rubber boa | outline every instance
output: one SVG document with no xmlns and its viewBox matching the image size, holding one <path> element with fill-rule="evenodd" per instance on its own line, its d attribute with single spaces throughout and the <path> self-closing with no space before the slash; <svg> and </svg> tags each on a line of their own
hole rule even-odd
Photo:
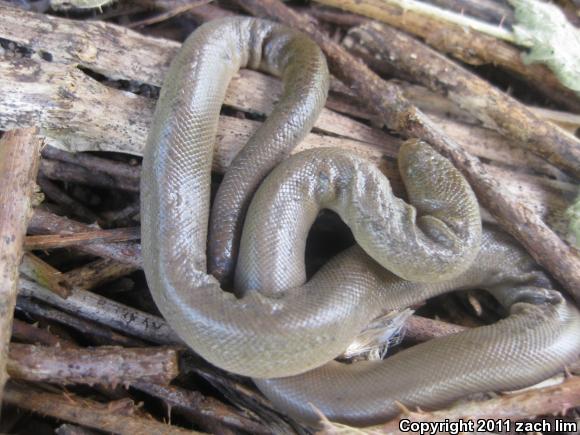
<svg viewBox="0 0 580 435">
<path fill-rule="evenodd" d="M 173 62 L 163 85 L 144 154 L 141 198 L 142 240 L 145 274 L 156 304 L 171 326 L 191 348 L 212 363 L 229 371 L 260 379 L 285 378 L 278 381 L 257 381 L 260 388 L 285 409 L 304 418 L 310 418 L 288 400 L 278 400 L 272 391 L 287 391 L 299 375 L 328 363 L 338 355 L 369 321 L 387 309 L 430 296 L 438 286 L 418 285 L 412 295 L 398 293 L 383 304 L 391 282 L 389 276 L 431 283 L 454 280 L 466 274 L 480 250 L 481 222 L 475 195 L 454 167 L 422 141 L 407 141 L 402 147 L 399 162 L 412 206 L 393 196 L 388 182 L 379 171 L 357 157 L 337 150 L 318 150 L 293 157 L 272 172 L 260 190 L 270 187 L 275 195 L 277 182 L 298 168 L 297 161 L 319 160 L 323 170 L 308 165 L 306 185 L 285 191 L 282 204 L 290 205 L 289 213 L 300 212 L 302 219 L 284 215 L 285 210 L 259 206 L 259 191 L 244 224 L 287 246 L 293 241 L 299 246 L 278 254 L 270 244 L 251 239 L 252 230 L 245 231 L 241 255 L 237 277 L 241 299 L 220 289 L 219 281 L 207 271 L 206 249 L 210 206 L 210 173 L 219 112 L 229 80 L 240 67 L 258 68 L 283 77 L 285 90 L 282 99 L 236 160 L 229 183 L 225 179 L 212 213 L 209 249 L 212 270 L 223 279 L 232 273 L 236 242 L 251 196 L 262 180 L 310 130 L 325 101 L 328 87 L 327 68 L 320 50 L 306 36 L 264 20 L 236 17 L 203 24 L 185 43 Z M 308 282 L 304 283 L 302 239 L 293 238 L 307 233 L 308 226 L 320 207 L 332 207 L 354 226 L 356 239 L 367 253 L 357 248 L 333 259 Z M 267 272 L 274 281 L 262 285 L 263 273 L 246 261 L 252 258 L 273 258 L 276 269 L 290 271 L 287 275 Z M 450 396 L 437 391 L 431 392 L 430 403 L 444 403 Z M 253 216 L 273 216 L 262 229 Z M 281 216 L 299 223 L 291 228 L 281 224 Z M 324 386 L 315 392 L 336 401 Z M 549 327 L 570 326 L 564 322 L 547 321 Z M 409 367 L 402 366 L 396 377 L 404 377 Z M 483 383 L 488 382 L 481 370 L 475 376 Z M 372 421 L 373 416 L 363 416 L 356 424 Z M 577 313 L 570 308 L 570 317 L 577 320 Z M 283 286 L 283 275 L 292 277 Z M 557 359 L 560 368 L 567 358 Z M 578 323 L 570 322 L 577 333 Z M 455 389 L 457 396 L 467 393 Z"/>
<path fill-rule="evenodd" d="M 521 389 L 542 381 L 557 373 L 580 357 L 580 314 L 573 304 L 565 300 L 559 292 L 549 289 L 550 284 L 533 259 L 511 237 L 495 228 L 484 228 L 481 250 L 470 268 L 458 277 L 442 283 L 419 283 L 403 280 L 383 269 L 371 269 L 380 273 L 384 288 L 381 293 L 384 300 L 376 302 L 393 308 L 397 300 L 403 307 L 412 304 L 414 299 L 456 290 L 485 288 L 499 300 L 509 314 L 506 318 L 492 325 L 475 328 L 455 335 L 429 341 L 404 350 L 383 360 L 345 364 L 334 361 L 301 375 L 275 379 L 255 379 L 256 385 L 277 407 L 300 421 L 316 424 L 322 414 L 330 420 L 355 426 L 368 426 L 382 423 L 402 412 L 399 403 L 410 409 L 420 408 L 426 411 L 443 407 L 460 398 L 473 393 Z M 344 251 L 340 256 L 368 257 L 359 246 Z M 272 270 L 263 276 L 266 281 L 278 271 Z"/>
</svg>

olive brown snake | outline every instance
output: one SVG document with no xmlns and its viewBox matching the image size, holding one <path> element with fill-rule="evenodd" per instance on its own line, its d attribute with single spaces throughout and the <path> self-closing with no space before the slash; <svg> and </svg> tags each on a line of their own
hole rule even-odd
<svg viewBox="0 0 580 435">
<path fill-rule="evenodd" d="M 408 141 L 400 148 L 399 165 L 412 206 L 394 196 L 385 177 L 367 162 L 345 151 L 327 148 L 304 152 L 284 160 L 311 128 L 325 102 L 328 89 L 328 72 L 322 51 L 304 35 L 268 21 L 239 17 L 204 24 L 186 41 L 173 62 L 161 92 L 144 155 L 142 183 L 142 245 L 146 277 L 157 306 L 173 328 L 194 351 L 221 368 L 254 378 L 259 388 L 283 410 L 308 422 L 317 419 L 310 402 L 333 420 L 362 425 L 379 422 L 396 414 L 395 400 L 408 406 L 437 407 L 473 392 L 520 388 L 544 379 L 576 359 L 580 351 L 580 315 L 557 291 L 539 288 L 549 286 L 528 256 L 508 238 L 493 230 L 482 230 L 478 204 L 469 186 L 453 165 L 421 141 Z M 498 323 L 416 346 L 380 363 L 359 363 L 348 367 L 332 361 L 377 316 L 456 288 L 488 288 L 512 314 Z M 229 81 L 240 67 L 258 68 L 283 78 L 284 93 L 270 116 L 235 159 L 220 186 L 210 217 L 210 174 L 219 113 Z M 305 237 L 320 208 L 334 209 L 351 228 L 358 245 L 336 256 L 306 283 L 304 264 Z M 208 266 L 225 283 L 232 277 L 241 233 L 241 242 L 235 276 L 236 295 L 221 290 L 219 281 L 207 272 Z"/>
</svg>

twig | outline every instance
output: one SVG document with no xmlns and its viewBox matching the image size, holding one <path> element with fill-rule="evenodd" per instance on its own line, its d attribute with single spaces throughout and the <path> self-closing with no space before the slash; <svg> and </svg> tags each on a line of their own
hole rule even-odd
<svg viewBox="0 0 580 435">
<path fill-rule="evenodd" d="M 357 2 L 353 0 L 317 0 L 318 2 L 360 14 L 381 21 L 406 32 L 419 37 L 438 51 L 448 54 L 466 63 L 473 65 L 487 64 L 504 69 L 530 83 L 532 87 L 554 101 L 571 110 L 580 111 L 580 99 L 572 92 L 563 86 L 558 79 L 546 66 L 537 64 L 526 66 L 521 57 L 523 51 L 511 45 L 490 36 L 473 31 L 469 31 L 462 27 L 442 22 L 379 0 L 367 0 L 363 2 Z"/>
<path fill-rule="evenodd" d="M 156 385 L 151 383 L 139 382 L 131 384 L 132 387 L 162 400 L 169 408 L 177 410 L 190 416 L 197 424 L 202 425 L 208 424 L 208 420 L 217 421 L 231 427 L 251 433 L 256 434 L 271 433 L 271 430 L 259 423 L 254 421 L 243 415 L 237 410 L 215 399 L 205 396 L 200 393 L 173 386 Z"/>
<path fill-rule="evenodd" d="M 139 184 L 136 180 L 129 178 L 114 177 L 104 173 L 94 172 L 81 166 L 62 161 L 43 159 L 40 166 L 40 172 L 44 177 L 54 180 L 66 181 L 103 188 L 114 189 L 119 189 L 131 192 L 139 192 Z"/>
<path fill-rule="evenodd" d="M 61 272 L 31 253 L 26 253 L 23 258 L 20 268 L 20 272 L 44 286 L 60 296 L 61 297 L 66 298 L 70 293 L 70 287 L 65 283 L 63 275 Z"/>
<path fill-rule="evenodd" d="M 136 412 L 135 405 L 130 401 L 111 402 L 106 404 L 99 403 L 92 400 L 81 398 L 68 393 L 60 394 L 47 393 L 12 383 L 7 386 L 5 393 L 5 402 L 23 409 L 97 429 L 107 432 L 125 435 L 143 434 L 158 435 L 185 435 L 200 434 L 200 432 L 184 429 L 158 422 L 149 416 L 145 417 Z"/>
<path fill-rule="evenodd" d="M 496 25 L 491 25 L 463 14 L 459 14 L 430 4 L 414 0 L 383 0 L 383 2 L 391 6 L 400 8 L 438 21 L 442 21 L 462 27 L 468 28 L 491 36 L 495 38 L 504 40 L 511 43 L 516 43 L 516 39 L 511 31 Z"/>
<path fill-rule="evenodd" d="M 242 6 L 257 15 L 265 15 L 270 16 L 308 33 L 322 48 L 327 56 L 332 70 L 337 77 L 353 88 L 365 102 L 377 112 L 381 119 L 389 128 L 399 131 L 409 137 L 419 137 L 428 142 L 437 150 L 452 160 L 471 184 L 481 204 L 486 207 L 503 227 L 524 245 L 538 263 L 545 267 L 566 288 L 580 301 L 580 256 L 554 233 L 533 210 L 523 203 L 517 202 L 508 194 L 504 192 L 499 182 L 491 176 L 481 162 L 464 150 L 456 143 L 448 137 L 425 115 L 405 99 L 400 89 L 393 83 L 384 81 L 365 65 L 319 31 L 316 25 L 276 0 L 246 0 Z"/>
<path fill-rule="evenodd" d="M 138 269 L 137 267 L 119 262 L 109 259 L 100 259 L 78 268 L 72 270 L 62 275 L 64 280 L 68 286 L 84 290 L 90 290 L 101 285 L 115 280 L 131 273 Z"/>
<path fill-rule="evenodd" d="M 121 332 L 152 342 L 162 344 L 181 344 L 180 340 L 163 319 L 127 306 L 90 292 L 72 288 L 71 294 L 67 299 L 63 299 L 38 284 L 22 277 L 20 281 L 20 296 L 35 298 L 51 305 L 56 306 L 65 311 L 110 327 Z"/>
<path fill-rule="evenodd" d="M 38 137 L 36 129 L 28 129 L 5 132 L 0 141 L 0 172 L 3 178 L 0 187 L 0 404 L 2 400 L 2 390 L 6 381 L 6 373 L 5 368 L 8 351 L 13 315 L 18 285 L 18 270 L 23 251 L 22 247 L 27 225 L 31 212 L 31 204 L 36 178 L 42 140 Z"/>
<path fill-rule="evenodd" d="M 260 419 L 266 422 L 273 433 L 283 435 L 287 434 L 304 433 L 303 427 L 290 419 L 284 416 L 274 409 L 271 403 L 255 390 L 248 387 L 231 376 L 223 375 L 221 371 L 212 367 L 208 367 L 190 360 L 186 359 L 183 362 L 185 372 L 191 371 L 205 379 L 215 388 L 223 394 L 226 398 L 244 409 L 248 409 L 260 417 Z"/>
<path fill-rule="evenodd" d="M 191 11 L 193 9 L 211 2 L 213 0 L 191 0 L 186 4 L 177 6 L 155 16 L 138 21 L 131 22 L 128 27 L 132 28 L 141 27 L 162 22 L 181 14 Z"/>
<path fill-rule="evenodd" d="M 96 214 L 94 213 L 80 202 L 70 196 L 59 187 L 54 182 L 43 176 L 39 176 L 37 181 L 42 191 L 46 197 L 55 203 L 62 206 L 72 215 L 80 218 L 84 221 L 91 223 L 97 220 Z"/>
<path fill-rule="evenodd" d="M 215 424 L 208 424 L 212 420 L 235 428 L 244 429 L 251 433 L 263 433 L 270 432 L 265 426 L 252 420 L 245 414 L 211 397 L 205 397 L 199 393 L 172 386 L 161 386 L 136 377 L 135 382 L 131 381 L 131 386 L 158 398 L 164 401 L 169 408 L 173 407 L 184 412 L 189 416 L 201 427 L 214 432 L 217 428 Z M 25 323 L 19 321 L 19 331 L 18 338 L 27 342 L 39 343 L 52 346 L 76 346 L 63 341 L 47 331 L 41 330 Z M 59 322 L 63 322 L 68 326 L 76 328 L 84 322 L 90 327 L 89 323 L 80 318 L 76 318 L 63 312 L 47 309 L 31 302 L 24 303 L 27 298 L 19 298 L 19 306 L 26 311 L 35 315 L 47 316 Z M 123 341 L 118 340 L 118 333 L 115 337 L 103 337 L 105 342 L 122 342 L 126 346 L 136 346 L 140 343 L 129 343 L 134 339 L 127 338 Z M 82 327 L 81 331 L 87 334 L 99 334 L 99 329 L 104 327 L 99 324 L 92 324 L 92 331 Z M 53 368 L 49 368 L 49 372 L 53 372 Z M 40 337 L 36 336 L 40 331 Z"/>
<path fill-rule="evenodd" d="M 235 15 L 234 12 L 228 10 L 220 7 L 214 3 L 200 4 L 186 13 L 187 18 L 191 18 L 197 23 L 209 21 Z M 140 3 L 148 7 L 166 11 L 174 9 L 186 4 L 189 0 L 141 0 Z"/>
<path fill-rule="evenodd" d="M 29 381 L 54 383 L 63 385 L 76 384 L 92 385 L 96 384 L 114 386 L 121 384 L 126 385 L 135 381 L 157 384 L 168 384 L 179 374 L 177 353 L 175 349 L 165 348 L 128 348 L 112 346 L 104 346 L 92 348 L 60 348 L 13 343 L 10 346 L 8 372 L 11 378 Z"/>
<path fill-rule="evenodd" d="M 134 219 L 136 215 L 140 214 L 140 201 L 134 201 L 123 208 L 119 210 L 108 211 L 101 213 L 101 217 L 107 225 L 111 225 L 115 224 L 119 222 L 123 222 Z"/>
<path fill-rule="evenodd" d="M 47 145 L 42 151 L 43 158 L 70 163 L 83 167 L 91 171 L 106 174 L 119 179 L 127 179 L 138 183 L 140 176 L 140 166 L 133 165 L 100 157 L 86 153 L 79 153 L 73 154 Z"/>
<path fill-rule="evenodd" d="M 73 234 L 40 235 L 32 236 L 27 236 L 24 243 L 25 250 L 42 250 L 84 245 L 91 244 L 113 243 L 140 240 L 140 227 L 130 227 L 128 228 L 121 228 L 102 230 L 94 230 L 83 232 L 77 232 Z"/>
<path fill-rule="evenodd" d="M 132 337 L 128 337 L 111 330 L 108 326 L 67 313 L 38 302 L 31 298 L 19 296 L 16 305 L 18 309 L 36 317 L 39 317 L 50 320 L 74 329 L 83 333 L 83 335 L 92 339 L 99 344 L 112 344 L 120 346 L 132 347 L 136 347 L 144 345 L 143 341 Z"/>
<path fill-rule="evenodd" d="M 421 342 L 461 332 L 467 329 L 466 327 L 450 323 L 414 315 L 406 319 L 404 340 L 409 340 L 417 342 Z"/>
<path fill-rule="evenodd" d="M 85 233 L 94 230 L 94 228 L 67 218 L 56 215 L 38 208 L 36 208 L 32 217 L 29 223 L 28 232 L 34 234 L 42 233 L 63 234 Z M 113 259 L 117 261 L 137 267 L 141 267 L 142 262 L 140 245 L 132 242 L 119 242 L 117 243 L 96 243 L 76 245 L 76 248 L 83 252 L 102 257 Z"/>
<path fill-rule="evenodd" d="M 462 14 L 466 14 L 486 21 L 490 21 L 497 25 L 510 27 L 514 16 L 513 10 L 504 4 L 493 0 L 432 0 L 432 3 L 449 10 Z"/>
<path fill-rule="evenodd" d="M 74 346 L 74 343 L 71 343 L 58 337 L 44 329 L 32 325 L 17 319 L 14 319 L 12 327 L 12 337 L 20 341 L 32 344 L 40 344 L 48 346 L 59 347 Z"/>
<path fill-rule="evenodd" d="M 523 105 L 475 75 L 418 41 L 395 29 L 379 23 L 370 23 L 351 29 L 343 43 L 351 52 L 360 57 L 370 66 L 379 72 L 393 72 L 419 82 L 433 91 L 446 95 L 449 99 L 481 121 L 489 128 L 494 129 L 510 140 L 573 175 L 580 178 L 580 142 L 577 138 L 542 120 Z"/>
</svg>

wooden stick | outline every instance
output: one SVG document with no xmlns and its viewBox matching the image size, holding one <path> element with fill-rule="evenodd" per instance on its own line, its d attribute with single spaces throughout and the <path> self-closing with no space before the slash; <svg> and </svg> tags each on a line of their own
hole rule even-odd
<svg viewBox="0 0 580 435">
<path fill-rule="evenodd" d="M 17 309 L 31 315 L 35 318 L 40 318 L 48 320 L 78 331 L 89 339 L 94 343 L 101 344 L 111 344 L 119 346 L 132 347 L 142 346 L 146 344 L 144 341 L 115 332 L 111 328 L 106 325 L 82 318 L 50 306 L 31 298 L 19 296 L 16 305 Z"/>
<path fill-rule="evenodd" d="M 256 15 L 266 15 L 277 19 L 307 33 L 321 46 L 329 61 L 331 69 L 337 77 L 359 94 L 360 98 L 376 111 L 382 120 L 389 128 L 399 131 L 409 137 L 419 137 L 428 142 L 438 151 L 450 159 L 471 184 L 481 204 L 486 207 L 503 227 L 524 245 L 537 262 L 546 268 L 580 302 L 580 255 L 558 237 L 533 210 L 523 203 L 517 201 L 504 191 L 500 183 L 490 175 L 482 163 L 467 152 L 445 134 L 424 114 L 405 99 L 402 92 L 396 84 L 384 81 L 362 62 L 348 53 L 339 45 L 325 36 L 314 23 L 293 11 L 277 0 L 246 0 L 241 5 Z"/>
<path fill-rule="evenodd" d="M 48 199 L 64 208 L 68 214 L 81 219 L 85 222 L 92 223 L 97 220 L 97 215 L 83 204 L 69 195 L 54 182 L 43 176 L 39 176 L 37 180 L 42 192 Z"/>
<path fill-rule="evenodd" d="M 131 383 L 131 387 L 163 400 L 170 410 L 175 409 L 184 413 L 203 429 L 213 433 L 219 424 L 245 430 L 249 433 L 270 433 L 266 425 L 254 420 L 244 412 L 210 397 L 199 393 L 174 386 L 160 385 L 154 380 L 148 381 L 135 375 L 128 374 L 128 376 L 136 378 Z M 23 322 L 15 321 L 18 328 L 16 337 L 20 340 L 30 343 L 38 343 L 54 347 L 72 347 L 83 356 L 84 349 L 79 348 L 72 343 L 66 342 L 45 330 L 37 328 Z M 54 373 L 54 368 L 52 364 L 46 369 L 56 383 L 63 377 L 58 372 Z M 30 311 L 31 305 L 26 303 L 22 308 L 31 314 L 44 316 L 47 311 L 41 312 L 34 310 Z M 104 342 L 123 342 L 116 337 L 102 337 Z M 128 342 L 134 340 L 126 336 L 125 345 L 133 347 L 140 345 Z M 137 364 L 144 364 L 148 367 L 148 363 L 138 357 Z M 36 369 L 32 367 L 29 371 L 26 364 L 25 369 L 34 375 Z M 66 320 L 66 325 L 75 328 L 75 324 Z M 80 362 L 82 367 L 87 368 L 82 358 Z M 103 325 L 93 324 L 93 332 L 95 326 L 103 328 Z M 65 367 L 64 372 L 70 372 L 71 368 Z M 90 335 L 90 331 L 82 330 L 85 334 Z M 60 311 L 60 315 L 72 316 Z M 75 318 L 80 322 L 87 322 L 80 318 Z M 136 370 L 143 372 L 139 365 Z M 98 370 L 108 370 L 105 366 Z M 57 361 L 61 358 L 57 352 Z M 155 376 L 155 369 L 150 374 Z M 19 305 L 23 299 L 23 298 L 19 298 Z M 57 321 L 63 320 L 62 316 Z M 156 349 L 150 349 L 153 353 Z M 53 359 L 49 354 L 49 360 Z M 69 362 L 74 365 L 73 361 Z"/>
<path fill-rule="evenodd" d="M 71 219 L 53 214 L 37 207 L 30 221 L 28 231 L 33 234 L 44 233 L 49 233 L 63 235 L 78 233 L 85 233 L 94 231 L 94 228 Z M 118 242 L 116 243 L 95 243 L 75 245 L 79 250 L 94 255 L 113 259 L 123 263 L 132 265 L 136 267 L 141 267 L 142 262 L 140 245 L 133 242 Z"/>
<path fill-rule="evenodd" d="M 509 140 L 516 144 L 575 176 L 580 178 L 580 140 L 549 123 L 543 121 L 524 106 L 514 99 L 422 43 L 391 27 L 378 23 L 369 23 L 350 30 L 343 43 L 352 53 L 361 58 L 376 71 L 382 73 L 395 71 L 399 75 L 419 82 L 433 91 L 446 95 L 449 99 L 481 121 L 488 127 L 497 131 Z"/>
<path fill-rule="evenodd" d="M 109 259 L 100 259 L 80 267 L 63 274 L 63 280 L 71 287 L 86 290 L 90 290 L 101 285 L 115 280 L 125 276 L 139 269 L 137 267 L 127 264 L 122 263 Z"/>
<path fill-rule="evenodd" d="M 131 22 L 128 26 L 132 28 L 141 27 L 158 23 L 169 19 L 184 13 L 188 12 L 197 7 L 210 3 L 213 0 L 190 0 L 184 4 L 180 5 L 176 5 L 157 15 L 138 21 Z"/>
<path fill-rule="evenodd" d="M 66 347 L 75 346 L 74 344 L 55 335 L 46 330 L 14 318 L 13 322 L 12 335 L 13 339 L 16 339 L 22 342 L 33 344 L 39 344 L 56 347 Z"/>
<path fill-rule="evenodd" d="M 79 154 L 81 153 L 73 154 L 47 145 L 42 151 L 43 158 L 65 162 L 81 166 L 93 172 L 103 173 L 115 178 L 132 180 L 138 182 L 140 178 L 140 166 L 130 164 L 103 158 L 87 153 Z"/>
<path fill-rule="evenodd" d="M 193 435 L 202 433 L 165 424 L 139 412 L 132 401 L 126 401 L 112 402 L 103 404 L 95 401 L 75 396 L 69 393 L 57 394 L 44 392 L 20 385 L 10 384 L 5 390 L 5 402 L 23 409 L 62 420 L 68 421 L 107 432 L 123 435 L 145 434 L 156 435 Z"/>
<path fill-rule="evenodd" d="M 254 434 L 260 434 L 271 433 L 271 430 L 259 423 L 254 421 L 243 415 L 237 410 L 213 398 L 204 396 L 200 392 L 187 390 L 174 386 L 168 386 L 142 382 L 138 382 L 131 385 L 134 388 L 164 401 L 169 408 L 173 409 L 186 414 L 199 424 L 206 425 L 209 420 L 217 421 L 237 429 Z"/>
<path fill-rule="evenodd" d="M 112 177 L 105 173 L 95 172 L 83 167 L 61 161 L 45 159 L 41 160 L 40 173 L 45 177 L 52 180 L 57 180 L 110 189 L 119 189 L 131 192 L 137 192 L 139 189 L 139 184 L 135 180 L 118 177 Z"/>
<path fill-rule="evenodd" d="M 522 60 L 522 50 L 488 35 L 468 30 L 460 26 L 442 22 L 379 0 L 367 0 L 361 3 L 354 0 L 316 0 L 320 3 L 357 13 L 381 21 L 408 33 L 419 37 L 438 51 L 450 55 L 463 62 L 473 65 L 487 64 L 504 69 L 530 83 L 531 87 L 570 110 L 580 112 L 580 99 L 572 92 L 563 86 L 558 79 L 546 66 L 537 64 L 527 65 Z"/>
<path fill-rule="evenodd" d="M 178 355 L 175 349 L 158 347 L 154 348 L 127 348 L 115 346 L 104 346 L 92 348 L 64 348 L 12 343 L 10 347 L 9 358 L 7 369 L 11 378 L 29 381 L 54 383 L 62 385 L 76 384 L 113 386 L 135 382 L 150 382 L 156 384 L 169 384 L 178 374 Z"/>
<path fill-rule="evenodd" d="M 413 341 L 414 342 L 422 342 L 441 337 L 461 332 L 467 329 L 466 327 L 450 323 L 415 315 L 408 318 L 405 324 L 405 332 L 404 339 Z"/>
<path fill-rule="evenodd" d="M 70 424 L 64 424 L 55 429 L 55 435 L 98 435 L 95 431 L 79 426 Z"/>
<path fill-rule="evenodd" d="M 140 227 L 130 227 L 128 228 L 121 228 L 102 230 L 94 230 L 83 232 L 78 232 L 71 234 L 39 235 L 26 237 L 24 244 L 25 249 L 30 250 L 40 250 L 60 248 L 106 242 L 110 243 L 132 241 L 140 239 Z"/>
<path fill-rule="evenodd" d="M 20 268 L 20 272 L 49 289 L 61 297 L 66 298 L 70 293 L 70 287 L 65 281 L 63 274 L 58 270 L 31 253 L 26 253 L 23 258 Z"/>
<path fill-rule="evenodd" d="M 42 141 L 37 135 L 36 128 L 6 132 L 0 140 L 0 174 L 2 174 L 2 182 L 0 186 L 0 404 L 2 400 L 2 390 L 6 381 L 6 363 L 8 355 L 8 345 L 12 328 L 13 312 L 16 300 L 18 280 L 18 271 L 23 251 L 22 247 L 27 225 L 31 212 L 31 202 L 35 184 Z"/>
<path fill-rule="evenodd" d="M 126 334 L 159 344 L 181 344 L 181 340 L 162 318 L 144 312 L 114 301 L 94 293 L 78 289 L 72 289 L 71 294 L 67 299 L 63 299 L 36 283 L 22 277 L 20 281 L 20 296 L 33 298 L 37 299 L 80 317 L 99 323 Z"/>
</svg>

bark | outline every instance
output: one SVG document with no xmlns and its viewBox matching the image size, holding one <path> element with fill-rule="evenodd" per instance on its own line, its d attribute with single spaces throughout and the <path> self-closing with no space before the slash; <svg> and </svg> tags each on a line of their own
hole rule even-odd
<svg viewBox="0 0 580 435">
<path fill-rule="evenodd" d="M 63 274 L 63 278 L 69 287 L 73 287 L 85 290 L 90 290 L 106 283 L 116 280 L 129 274 L 139 269 L 137 267 L 119 262 L 109 259 L 100 259 L 86 265 L 72 270 Z"/>
<path fill-rule="evenodd" d="M 120 228 L 100 230 L 97 229 L 69 234 L 41 235 L 27 236 L 24 243 L 25 250 L 42 250 L 60 248 L 90 244 L 114 243 L 132 241 L 140 239 L 140 227 L 130 227 L 128 228 Z"/>
<path fill-rule="evenodd" d="M 180 344 L 181 341 L 164 320 L 158 317 L 127 306 L 91 292 L 78 289 L 72 289 L 71 294 L 67 299 L 63 299 L 41 286 L 29 280 L 22 278 L 20 282 L 20 296 L 35 298 L 69 313 L 99 323 L 126 334 L 151 342 L 162 344 Z"/>
<path fill-rule="evenodd" d="M 31 205 L 42 141 L 37 135 L 35 129 L 7 131 L 0 140 L 0 173 L 2 177 L 2 182 L 0 186 L 0 404 L 2 400 L 2 391 L 7 378 L 5 368 L 8 355 L 8 345 L 12 328 L 13 311 L 15 305 L 18 286 L 18 271 L 23 252 L 23 242 L 26 231 L 27 223 L 31 213 Z"/>
<path fill-rule="evenodd" d="M 31 219 L 28 230 L 30 234 L 47 233 L 62 235 L 69 235 L 77 233 L 87 233 L 95 230 L 94 228 L 67 218 L 50 213 L 39 208 L 36 208 Z M 113 259 L 122 263 L 131 265 L 137 267 L 141 267 L 141 252 L 140 245 L 133 242 L 117 242 L 115 243 L 95 243 L 75 245 L 80 251 L 95 255 Z"/>
<path fill-rule="evenodd" d="M 161 435 L 184 435 L 201 434 L 199 432 L 168 425 L 155 420 L 151 416 L 140 413 L 132 401 L 123 400 L 115 402 L 101 403 L 67 393 L 57 394 L 44 392 L 20 385 L 9 385 L 5 392 L 5 402 L 10 404 L 33 412 L 111 433 L 126 435 L 142 434 Z"/>
<path fill-rule="evenodd" d="M 178 374 L 178 356 L 176 350 L 168 348 L 126 348 L 115 346 L 104 346 L 92 348 L 67 348 L 40 346 L 12 343 L 10 347 L 8 366 L 8 372 L 11 378 L 29 381 L 53 383 L 63 385 L 76 384 L 117 386 L 118 384 L 127 385 L 134 382 L 150 382 L 156 384 L 169 384 Z"/>
<path fill-rule="evenodd" d="M 26 253 L 23 258 L 20 268 L 20 272 L 30 278 L 51 290 L 53 292 L 61 297 L 66 298 L 70 293 L 70 286 L 65 281 L 62 273 L 36 256 L 30 253 Z"/>
<path fill-rule="evenodd" d="M 358 2 L 354 0 L 316 0 L 320 3 L 357 13 L 381 21 L 422 39 L 438 51 L 449 55 L 465 63 L 473 65 L 491 65 L 502 69 L 528 82 L 532 88 L 537 90 L 547 97 L 567 108 L 576 112 L 580 112 L 580 99 L 571 91 L 563 86 L 555 75 L 546 66 L 538 64 L 526 65 L 522 59 L 522 50 L 512 45 L 487 35 L 452 24 L 433 19 L 409 10 L 403 10 L 397 6 L 388 4 L 379 0 L 367 0 L 363 2 Z"/>
<path fill-rule="evenodd" d="M 497 131 L 508 139 L 576 177 L 580 177 L 580 141 L 548 122 L 543 121 L 523 105 L 476 75 L 468 71 L 422 43 L 395 29 L 379 23 L 370 23 L 352 29 L 343 43 L 350 51 L 362 59 L 376 71 L 389 74 L 394 71 L 398 75 L 419 82 L 433 91 L 446 95 L 449 99 L 481 121 L 486 126 Z"/>
</svg>

